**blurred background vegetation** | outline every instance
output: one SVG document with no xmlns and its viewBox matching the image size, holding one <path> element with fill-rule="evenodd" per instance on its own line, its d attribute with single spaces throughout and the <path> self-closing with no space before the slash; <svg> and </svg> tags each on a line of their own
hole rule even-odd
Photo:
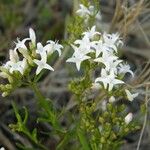
<svg viewBox="0 0 150 150">
<path fill-rule="evenodd" d="M 77 0 L 0 0 L 0 59 L 2 65 L 8 58 L 8 50 L 14 47 L 14 42 L 18 36 L 23 38 L 28 36 L 28 30 L 30 26 L 35 29 L 38 38 L 44 42 L 49 39 L 62 41 L 67 38 L 67 26 L 68 20 L 71 20 L 73 13 L 73 8 L 77 8 Z M 149 63 L 150 57 L 150 0 L 100 0 L 100 8 L 102 16 L 102 19 L 97 26 L 103 31 L 112 32 L 120 32 L 125 44 L 122 49 L 121 54 L 122 58 L 128 61 L 136 72 L 136 76 L 132 82 L 135 87 L 146 82 L 150 82 L 150 67 Z M 15 122 L 15 119 L 11 103 L 12 100 L 15 100 L 20 108 L 26 105 L 30 112 L 28 128 L 32 129 L 35 127 L 40 128 L 43 132 L 52 129 L 47 124 L 33 123 L 37 115 L 37 109 L 33 94 L 31 90 L 24 88 L 20 88 L 7 98 L 0 97 L 0 146 L 4 146 L 9 150 L 16 150 L 15 143 L 17 142 L 30 145 L 30 141 L 25 137 L 10 130 L 8 126 L 11 123 Z M 44 94 L 54 100 L 55 105 L 58 109 L 62 109 L 64 107 L 72 108 L 71 94 L 68 90 L 67 84 L 71 80 L 69 75 L 71 72 L 69 67 L 65 65 L 65 61 L 62 59 L 53 63 L 58 69 L 54 72 L 46 75 L 39 84 Z M 125 137 L 125 143 L 122 149 L 135 149 L 137 144 L 140 133 L 140 132 L 133 133 L 127 137 Z M 146 126 L 141 146 L 141 149 L 145 150 L 149 150 L 150 144 L 150 134 L 149 115 L 148 117 L 147 126 Z M 57 144 L 55 139 L 49 139 L 46 135 L 39 133 L 42 137 L 42 142 L 51 150 L 55 149 L 56 144 Z M 137 115 L 140 108 L 140 104 L 145 103 L 143 98 L 141 95 L 133 104 L 128 104 L 130 108 Z M 67 122 L 67 118 L 63 117 L 62 120 L 62 125 L 66 126 Z M 142 125 L 144 116 L 140 116 L 141 124 Z M 63 57 L 67 57 L 67 53 L 65 53 Z"/>
</svg>

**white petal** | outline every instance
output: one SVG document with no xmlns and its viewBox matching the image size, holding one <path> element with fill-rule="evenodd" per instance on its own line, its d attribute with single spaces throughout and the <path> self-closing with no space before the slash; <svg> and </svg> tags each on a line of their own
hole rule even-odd
<svg viewBox="0 0 150 150">
<path fill-rule="evenodd" d="M 40 65 L 40 61 L 36 59 L 32 60 L 38 65 Z"/>
<path fill-rule="evenodd" d="M 61 56 L 61 50 L 60 49 L 56 49 L 58 53 L 59 56 Z"/>
<path fill-rule="evenodd" d="M 103 84 L 104 85 L 104 89 L 107 89 L 107 82 L 104 81 Z"/>
<path fill-rule="evenodd" d="M 44 68 L 49 70 L 54 71 L 54 70 L 50 65 L 46 64 L 45 64 Z"/>
<path fill-rule="evenodd" d="M 124 81 L 123 81 L 116 79 L 114 80 L 114 84 L 124 84 Z"/>
<path fill-rule="evenodd" d="M 24 58 L 22 61 L 22 65 L 21 65 L 24 71 L 26 69 L 27 65 L 27 60 Z"/>
<path fill-rule="evenodd" d="M 129 101 L 133 101 L 135 97 L 136 97 L 140 94 L 139 93 L 131 94 L 131 92 L 129 90 L 125 89 L 126 94 Z"/>
<path fill-rule="evenodd" d="M 31 27 L 29 30 L 29 36 L 31 40 L 31 41 L 34 45 L 36 42 L 36 37 L 35 32 Z"/>
<path fill-rule="evenodd" d="M 72 57 L 68 59 L 67 58 L 66 62 L 76 62 L 76 58 L 74 57 Z"/>
<path fill-rule="evenodd" d="M 38 75 L 41 71 L 43 68 L 44 67 L 38 66 L 36 71 L 36 75 Z"/>
<path fill-rule="evenodd" d="M 76 62 L 76 65 L 78 72 L 80 69 L 81 62 Z"/>
<path fill-rule="evenodd" d="M 124 118 L 126 119 L 124 119 L 126 124 L 129 124 L 131 122 L 133 118 L 133 114 L 131 113 L 130 113 Z"/>
<path fill-rule="evenodd" d="M 44 46 L 44 52 L 45 50 L 48 54 L 49 55 L 53 53 L 54 51 L 54 49 L 52 49 L 52 44 L 48 44 Z"/>
<path fill-rule="evenodd" d="M 45 63 L 47 62 L 47 56 L 46 52 L 42 52 L 44 53 L 40 53 L 41 59 L 42 62 Z"/>
<path fill-rule="evenodd" d="M 10 61 L 14 62 L 18 62 L 19 61 L 19 57 L 17 51 L 15 50 L 11 50 L 10 48 L 9 53 Z"/>
<path fill-rule="evenodd" d="M 113 84 L 109 84 L 108 92 L 109 90 L 110 92 L 113 88 Z"/>
<path fill-rule="evenodd" d="M 132 77 L 134 77 L 134 75 L 133 71 L 130 70 L 126 71 L 132 75 Z"/>
</svg>

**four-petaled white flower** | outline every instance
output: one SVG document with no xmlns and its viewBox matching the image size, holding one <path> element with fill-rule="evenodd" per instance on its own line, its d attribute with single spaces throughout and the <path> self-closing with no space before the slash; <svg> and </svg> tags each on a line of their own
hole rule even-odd
<svg viewBox="0 0 150 150">
<path fill-rule="evenodd" d="M 21 41 L 18 37 L 17 40 L 18 41 L 14 43 L 16 44 L 15 50 L 20 49 L 28 50 L 27 49 L 27 48 L 25 44 L 26 41 L 29 40 L 30 40 L 30 38 L 26 38 Z"/>
<path fill-rule="evenodd" d="M 43 48 L 47 51 L 48 54 L 54 53 L 52 52 L 57 51 L 60 57 L 61 53 L 61 49 L 64 47 L 60 44 L 58 44 L 58 41 L 55 42 L 51 40 L 47 41 L 48 44 Z"/>
<path fill-rule="evenodd" d="M 79 49 L 83 52 L 81 53 L 87 54 L 95 51 L 92 49 L 92 48 L 95 43 L 90 41 L 90 39 L 86 36 L 84 36 L 81 40 L 77 40 L 73 43 L 80 46 L 79 47 Z M 72 47 L 74 48 L 73 45 Z"/>
<path fill-rule="evenodd" d="M 125 90 L 126 94 L 129 101 L 133 101 L 135 97 L 136 98 L 139 94 L 139 93 L 130 94 L 132 93 L 128 90 L 126 88 Z"/>
<path fill-rule="evenodd" d="M 46 53 L 43 53 L 42 58 L 41 56 L 41 60 L 33 59 L 35 60 L 33 60 L 36 65 L 37 63 L 38 68 L 37 66 L 36 72 L 36 76 L 37 75 L 44 69 L 47 69 L 53 71 L 55 70 L 48 64 L 47 63 L 47 57 Z"/>
<path fill-rule="evenodd" d="M 11 66 L 9 70 L 11 74 L 12 73 L 15 71 L 18 71 L 19 72 L 23 75 L 27 65 L 27 62 L 25 58 L 21 61 L 19 61 L 15 63 L 11 62 L 9 65 Z"/>
<path fill-rule="evenodd" d="M 15 50 L 11 50 L 10 48 L 9 53 L 10 60 L 7 62 L 6 63 L 4 66 L 5 68 L 9 70 L 10 73 L 13 73 L 14 71 L 18 71 L 23 75 L 24 72 L 26 68 L 27 63 L 25 58 L 21 61 L 19 61 L 19 57 L 17 52 L 15 48 Z"/>
<path fill-rule="evenodd" d="M 89 17 L 90 13 L 89 9 L 82 4 L 80 4 L 80 9 L 79 9 L 75 12 L 81 17 L 85 17 L 85 18 Z"/>
<path fill-rule="evenodd" d="M 76 63 L 77 70 L 79 71 L 80 70 L 80 66 L 82 62 L 86 60 L 92 58 L 90 57 L 78 52 L 79 51 L 75 51 L 72 57 L 66 60 L 68 61 L 65 62 L 69 62 Z"/>
<path fill-rule="evenodd" d="M 98 11 L 95 11 L 95 9 L 93 5 L 91 5 L 88 7 L 87 7 L 82 4 L 80 4 L 80 7 L 76 12 L 79 16 L 85 19 L 85 23 L 89 18 L 91 16 L 95 17 L 98 21 L 101 20 L 101 15 L 100 11 L 96 12 Z"/>
<path fill-rule="evenodd" d="M 134 78 L 134 74 L 132 70 L 131 70 L 129 65 L 127 64 L 119 64 L 118 71 L 120 74 L 124 73 L 122 74 L 130 73 Z"/>
<path fill-rule="evenodd" d="M 113 70 L 114 73 L 117 74 L 117 66 L 123 61 L 121 60 L 117 60 L 116 58 L 116 60 L 108 63 L 105 68 L 107 72 L 108 71 Z"/>
<path fill-rule="evenodd" d="M 103 37 L 103 39 L 106 45 L 111 48 L 116 52 L 117 52 L 117 45 L 118 47 L 120 43 L 122 46 L 123 42 L 119 39 L 119 34 L 118 33 L 114 34 L 108 34 L 104 32 Z"/>
<path fill-rule="evenodd" d="M 95 51 L 96 57 L 96 58 L 102 53 L 109 53 L 110 52 L 110 48 L 104 43 L 103 42 L 102 40 L 98 40 L 100 41 L 96 41 L 92 43 L 96 43 L 92 45 Z"/>
<path fill-rule="evenodd" d="M 109 75 L 105 69 L 102 69 L 101 73 L 101 77 L 96 78 L 95 81 L 96 82 L 102 82 L 104 86 L 105 89 L 109 88 L 108 89 L 108 91 L 111 91 L 112 90 L 114 85 L 123 84 L 124 84 L 124 82 L 118 79 L 116 79 L 116 74 L 115 76 L 114 71 L 111 70 Z"/>
<path fill-rule="evenodd" d="M 116 60 L 119 58 L 117 56 L 109 54 L 110 53 L 103 53 L 102 57 L 99 57 L 93 60 L 96 62 L 100 62 L 104 64 L 105 66 L 105 68 L 108 72 L 111 68 L 112 69 L 111 67 L 113 66 L 113 70 L 115 67 L 116 66 L 120 63 L 121 60 Z M 117 71 L 117 68 L 116 69 Z"/>
<path fill-rule="evenodd" d="M 37 44 L 37 48 L 36 53 L 41 55 L 42 57 L 43 53 L 46 53 L 46 52 L 43 46 L 39 41 Z M 46 54 L 44 54 L 44 55 L 45 55 Z"/>
<path fill-rule="evenodd" d="M 128 124 L 132 121 L 133 117 L 133 113 L 129 112 L 131 113 L 128 113 L 126 117 L 124 119 L 125 123 Z"/>
<path fill-rule="evenodd" d="M 93 26 L 91 29 L 85 32 L 83 32 L 83 35 L 89 38 L 90 39 L 91 39 L 96 35 L 101 35 L 101 33 L 96 31 L 96 26 Z"/>
</svg>

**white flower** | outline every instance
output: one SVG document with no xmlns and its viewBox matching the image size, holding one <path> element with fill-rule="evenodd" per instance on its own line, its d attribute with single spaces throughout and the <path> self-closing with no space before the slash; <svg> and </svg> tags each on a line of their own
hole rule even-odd
<svg viewBox="0 0 150 150">
<path fill-rule="evenodd" d="M 75 51 L 72 57 L 66 60 L 68 61 L 65 62 L 71 62 L 76 63 L 77 70 L 79 71 L 80 70 L 80 66 L 82 62 L 82 61 L 92 58 L 90 57 L 85 55 L 77 51 Z"/>
<path fill-rule="evenodd" d="M 31 27 L 29 30 L 29 36 L 32 43 L 33 44 L 35 45 L 36 41 L 36 37 L 35 32 Z"/>
<path fill-rule="evenodd" d="M 19 61 L 15 63 L 11 62 L 10 62 L 9 66 L 10 64 L 10 70 L 9 68 L 10 73 L 13 73 L 14 71 L 18 71 L 23 75 L 27 65 L 27 62 L 25 58 L 21 61 Z"/>
<path fill-rule="evenodd" d="M 128 90 L 126 88 L 125 90 L 126 94 L 129 101 L 133 101 L 135 97 L 136 98 L 139 94 L 139 93 L 130 94 L 132 93 Z"/>
<path fill-rule="evenodd" d="M 94 44 L 92 45 L 95 50 L 96 54 L 96 58 L 102 53 L 107 53 L 111 50 L 110 49 L 105 43 L 104 44 L 102 40 L 100 40 L 92 43 L 95 43 L 95 46 Z"/>
<path fill-rule="evenodd" d="M 87 7 L 86 7 L 82 4 L 80 4 L 80 9 L 79 9 L 75 12 L 81 17 L 85 17 L 85 18 L 89 17 L 90 13 L 90 12 Z"/>
<path fill-rule="evenodd" d="M 113 51 L 114 49 L 116 53 L 117 51 L 117 47 L 115 46 L 119 46 L 120 43 L 122 46 L 123 42 L 119 39 L 119 34 L 118 33 L 114 34 L 110 34 L 104 33 L 103 36 L 104 43 L 109 47 L 113 49 Z"/>
<path fill-rule="evenodd" d="M 92 5 L 90 5 L 88 9 L 90 11 L 90 15 L 93 15 L 91 16 L 95 15 L 95 7 Z"/>
<path fill-rule="evenodd" d="M 33 61 L 37 64 L 38 68 L 37 66 L 36 75 L 38 75 L 43 69 L 47 69 L 53 71 L 55 70 L 48 64 L 47 63 L 47 57 L 46 53 L 43 53 L 41 60 L 34 59 Z"/>
<path fill-rule="evenodd" d="M 96 31 L 96 26 L 93 26 L 91 29 L 86 32 L 82 32 L 84 33 L 82 34 L 90 39 L 92 39 L 96 34 L 100 35 L 101 33 Z"/>
<path fill-rule="evenodd" d="M 30 40 L 30 38 L 26 38 L 21 41 L 18 37 L 17 40 L 18 41 L 14 43 L 16 44 L 15 50 L 20 49 L 28 50 L 27 49 L 27 48 L 25 44 L 26 41 L 29 40 Z"/>
<path fill-rule="evenodd" d="M 71 45 L 74 50 L 75 53 L 80 53 L 81 55 L 85 55 L 89 53 L 93 52 L 93 50 L 89 48 L 87 49 L 82 46 L 82 45 L 78 47 L 72 44 L 73 45 Z"/>
<path fill-rule="evenodd" d="M 1 147 L 0 150 L 5 150 L 5 148 L 3 147 Z"/>
<path fill-rule="evenodd" d="M 57 51 L 60 57 L 61 53 L 61 49 L 64 47 L 60 44 L 58 44 L 58 41 L 55 42 L 51 40 L 50 40 L 46 42 L 49 43 L 44 47 L 44 51 L 45 49 L 49 55 L 50 54 L 54 52 L 55 51 Z"/>
<path fill-rule="evenodd" d="M 10 50 L 9 53 L 10 60 L 7 62 L 6 63 L 4 66 L 7 70 L 8 69 L 9 72 L 12 73 L 15 71 L 19 71 L 23 76 L 24 71 L 25 71 L 27 64 L 25 57 L 22 61 L 19 61 L 19 57 L 17 52 L 16 49 L 14 50 Z"/>
<path fill-rule="evenodd" d="M 83 54 L 87 54 L 93 52 L 94 52 L 92 48 L 93 46 L 94 44 L 95 46 L 95 43 L 90 41 L 90 39 L 86 36 L 84 36 L 81 40 L 77 40 L 73 43 L 80 46 L 78 47 L 80 48 L 76 48 L 72 45 L 72 46 L 76 52 L 77 50 L 78 49 L 79 52 L 80 50 Z"/>
<path fill-rule="evenodd" d="M 117 66 L 123 61 L 121 60 L 117 60 L 110 62 L 107 64 L 106 63 L 106 68 L 105 66 L 106 71 L 114 70 L 113 71 L 116 75 L 117 73 Z"/>
<path fill-rule="evenodd" d="M 99 57 L 93 60 L 96 62 L 100 62 L 104 64 L 105 65 L 105 69 L 108 71 L 111 69 L 113 69 L 115 72 L 115 74 L 117 69 L 116 66 L 122 61 L 117 60 L 118 58 L 118 57 L 111 54 L 104 52 L 106 53 L 103 53 L 102 57 Z M 114 68 L 111 68 L 112 66 Z"/>
<path fill-rule="evenodd" d="M 127 64 L 120 64 L 118 68 L 120 70 L 118 71 L 121 75 L 122 72 L 123 74 L 130 73 L 133 77 L 134 75 L 134 74 L 132 70 L 131 70 L 129 65 Z"/>
<path fill-rule="evenodd" d="M 43 53 L 47 53 L 46 52 L 43 46 L 39 41 L 37 44 L 37 48 L 36 53 L 41 55 L 42 57 Z"/>
<path fill-rule="evenodd" d="M 89 9 L 90 13 L 91 16 L 95 16 L 95 17 L 98 21 L 101 20 L 101 14 L 99 10 L 97 13 L 97 11 L 93 5 L 90 5 L 88 9 Z"/>
<path fill-rule="evenodd" d="M 85 19 L 85 23 L 89 18 L 91 16 L 95 17 L 98 21 L 101 20 L 101 14 L 99 10 L 98 12 L 94 9 L 96 8 L 92 5 L 90 5 L 87 9 L 87 7 L 81 4 L 80 5 L 80 9 L 79 9 L 75 12 L 81 17 Z"/>
<path fill-rule="evenodd" d="M 112 90 L 114 85 L 120 84 L 124 84 L 124 82 L 118 79 L 116 79 L 116 74 L 115 76 L 114 71 L 111 70 L 109 75 L 108 73 L 107 75 L 107 71 L 104 69 L 102 69 L 101 73 L 101 77 L 96 78 L 95 81 L 96 82 L 102 82 L 104 86 L 104 87 L 106 90 L 108 86 L 108 91 L 111 91 Z"/>
<path fill-rule="evenodd" d="M 128 124 L 132 121 L 133 117 L 133 114 L 131 112 L 129 113 L 128 114 L 124 119 L 126 124 Z"/>
</svg>

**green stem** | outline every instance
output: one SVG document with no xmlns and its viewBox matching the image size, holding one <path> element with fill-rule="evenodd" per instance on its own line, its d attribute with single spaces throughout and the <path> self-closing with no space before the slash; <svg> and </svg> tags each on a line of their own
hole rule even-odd
<svg viewBox="0 0 150 150">
<path fill-rule="evenodd" d="M 64 132 L 61 127 L 58 121 L 57 114 L 56 116 L 55 110 L 54 112 L 52 105 L 51 107 L 50 101 L 49 101 L 43 96 L 41 92 L 37 86 L 38 85 L 34 82 L 32 82 L 31 81 L 30 86 L 34 92 L 36 97 L 37 97 L 39 106 L 46 112 L 44 113 L 48 115 L 47 116 L 46 120 L 51 123 L 55 130 L 56 131 L 60 132 Z"/>
<path fill-rule="evenodd" d="M 38 88 L 36 84 L 37 83 L 32 82 L 30 85 L 30 86 L 34 92 L 36 96 L 37 97 L 39 102 L 42 100 L 45 100 L 45 98 L 41 93 L 41 92 Z"/>
</svg>

